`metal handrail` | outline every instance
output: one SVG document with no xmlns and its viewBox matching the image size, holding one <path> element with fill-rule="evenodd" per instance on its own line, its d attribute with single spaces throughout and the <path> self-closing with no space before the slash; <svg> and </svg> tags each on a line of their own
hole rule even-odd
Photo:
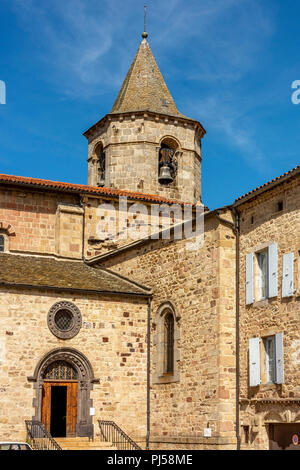
<svg viewBox="0 0 300 470">
<path fill-rule="evenodd" d="M 100 440 L 103 442 L 111 442 L 113 446 L 117 447 L 118 450 L 142 450 L 142 448 L 135 443 L 116 423 L 112 421 L 102 420 L 98 420 L 100 431 Z"/>
<path fill-rule="evenodd" d="M 31 421 L 27 420 L 25 421 L 27 433 L 27 441 L 31 446 L 35 450 L 63 450 L 59 445 L 53 438 L 49 432 L 45 427 L 40 421 Z"/>
</svg>

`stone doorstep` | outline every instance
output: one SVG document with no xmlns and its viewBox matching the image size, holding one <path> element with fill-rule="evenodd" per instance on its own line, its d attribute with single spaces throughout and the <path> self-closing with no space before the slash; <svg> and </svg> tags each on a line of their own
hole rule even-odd
<svg viewBox="0 0 300 470">
<path fill-rule="evenodd" d="M 199 437 L 188 437 L 190 436 L 184 437 L 171 437 L 160 436 L 158 437 L 154 437 L 150 438 L 150 443 L 156 443 L 183 444 L 199 444 L 204 445 L 202 444 L 209 445 L 236 445 L 237 441 L 235 437 L 213 437 L 209 438 Z"/>
<path fill-rule="evenodd" d="M 117 448 L 112 446 L 112 442 L 104 442 L 96 440 L 91 441 L 86 437 L 75 437 L 73 438 L 56 438 L 55 440 L 60 446 L 64 450 L 117 450 Z"/>
</svg>

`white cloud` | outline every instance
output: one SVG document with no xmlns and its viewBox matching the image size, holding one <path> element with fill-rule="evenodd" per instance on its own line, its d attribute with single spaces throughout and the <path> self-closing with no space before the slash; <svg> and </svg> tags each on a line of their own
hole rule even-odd
<svg viewBox="0 0 300 470">
<path fill-rule="evenodd" d="M 49 2 L 37 0 L 10 0 L 14 11 L 23 26 L 31 36 L 37 50 L 43 58 L 44 66 L 48 68 L 48 76 L 60 91 L 80 97 L 92 96 L 119 86 L 135 53 L 143 23 L 143 5 L 137 0 L 68 0 L 53 0 Z M 161 56 L 170 57 L 172 70 L 178 68 L 187 79 L 205 81 L 216 80 L 222 78 L 231 81 L 236 81 L 253 65 L 257 51 L 271 31 L 271 21 L 265 11 L 260 0 L 215 0 L 211 3 L 204 0 L 174 0 L 164 1 L 152 0 L 148 5 L 148 15 L 147 28 L 150 33 L 150 41 Z M 176 60 L 182 60 L 187 56 L 189 60 L 189 66 L 183 69 Z"/>
<path fill-rule="evenodd" d="M 246 93 L 242 86 L 237 90 L 236 84 L 241 83 L 248 73 L 254 70 L 274 29 L 273 12 L 267 4 L 261 0 L 192 0 L 171 0 L 165 1 L 153 0 L 148 2 L 147 30 L 150 34 L 149 39 L 158 61 L 169 76 L 184 85 L 197 83 L 207 90 L 204 97 L 191 96 L 181 99 L 183 113 L 204 121 L 204 126 L 222 131 L 232 144 L 241 150 L 250 164 L 263 163 L 263 156 L 250 129 L 241 122 L 241 108 L 247 113 L 253 106 L 253 96 L 246 100 L 242 93 Z M 41 73 L 61 95 L 86 100 L 107 93 L 116 96 L 138 46 L 143 25 L 143 4 L 137 0 L 66 0 L 62 2 L 58 0 L 45 1 L 37 0 L 11 0 L 15 14 L 34 42 L 40 59 L 43 66 Z M 218 83 L 222 84 L 219 91 Z"/>
</svg>

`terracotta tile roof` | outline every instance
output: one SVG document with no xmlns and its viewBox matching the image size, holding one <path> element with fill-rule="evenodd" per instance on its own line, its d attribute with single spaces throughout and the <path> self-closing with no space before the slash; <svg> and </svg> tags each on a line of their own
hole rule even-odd
<svg viewBox="0 0 300 470">
<path fill-rule="evenodd" d="M 191 204 L 176 200 L 166 198 L 152 194 L 147 194 L 136 192 L 132 192 L 124 190 L 120 190 L 112 188 L 98 187 L 62 182 L 41 179 L 28 177 L 0 174 L 0 183 L 12 185 L 17 185 L 49 189 L 77 193 L 95 194 L 101 196 L 116 197 L 123 196 L 129 199 L 139 200 L 147 202 L 187 205 L 191 205 Z"/>
<path fill-rule="evenodd" d="M 247 198 L 247 199 L 253 195 L 255 197 L 256 193 L 260 193 L 270 189 L 274 186 L 281 183 L 282 182 L 289 178 L 294 176 L 298 173 L 300 173 L 300 165 L 298 165 L 298 166 L 277 177 L 250 191 L 242 196 L 241 196 L 235 200 L 235 204 L 239 202 L 239 201 L 243 202 L 243 200 Z"/>
<path fill-rule="evenodd" d="M 82 261 L 73 261 L 57 260 L 53 258 L 26 256 L 0 253 L 0 286 L 11 285 L 51 288 L 74 290 L 79 290 L 89 292 L 121 293 L 126 294 L 150 295 L 150 289 L 144 287 L 108 270 L 100 268 L 93 268 L 89 266 Z"/>
<path fill-rule="evenodd" d="M 119 113 L 139 111 L 146 111 L 159 113 L 186 118 L 178 110 L 160 71 L 147 40 L 143 39 L 123 83 L 117 98 L 110 113 Z"/>
</svg>

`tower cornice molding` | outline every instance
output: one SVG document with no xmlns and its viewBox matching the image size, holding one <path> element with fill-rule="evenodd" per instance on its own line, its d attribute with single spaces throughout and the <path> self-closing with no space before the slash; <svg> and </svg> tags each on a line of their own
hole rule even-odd
<svg viewBox="0 0 300 470">
<path fill-rule="evenodd" d="M 141 111 L 136 111 L 120 113 L 109 113 L 107 114 L 95 124 L 82 134 L 88 139 L 93 136 L 98 129 L 102 127 L 108 122 L 119 121 L 123 122 L 126 118 L 132 122 L 132 117 L 137 120 L 137 117 L 143 117 L 144 120 L 153 119 L 157 122 L 161 121 L 166 124 L 165 119 L 169 119 L 168 120 L 167 124 L 183 125 L 189 125 L 193 127 L 199 131 L 201 139 L 206 133 L 206 131 L 199 121 L 191 119 L 192 118 L 173 116 L 168 114 L 158 113 L 147 110 Z"/>
</svg>

